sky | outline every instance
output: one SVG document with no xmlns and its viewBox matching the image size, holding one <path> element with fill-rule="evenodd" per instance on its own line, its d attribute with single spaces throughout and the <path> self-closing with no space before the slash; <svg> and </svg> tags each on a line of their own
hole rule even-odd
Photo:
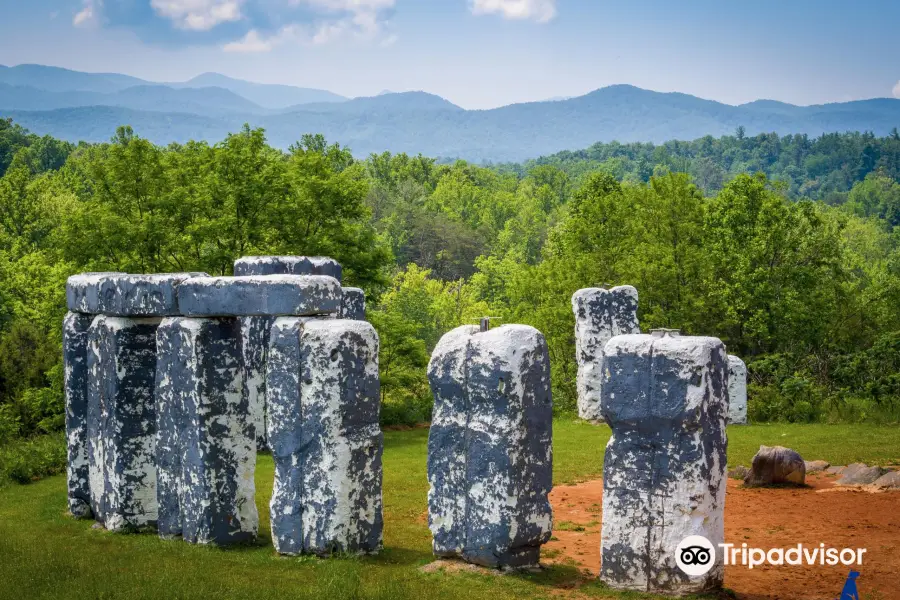
<svg viewBox="0 0 900 600">
<path fill-rule="evenodd" d="M 350 97 L 372 95 L 385 91 L 429 91 L 468 109 L 490 108 L 512 103 L 581 95 L 611 84 L 628 84 L 663 92 L 682 92 L 735 105 L 763 98 L 805 105 L 879 97 L 900 97 L 900 0 L 871 0 L 543 0 L 0 0 L 0 65 L 35 63 L 86 71 L 123 73 L 154 81 L 182 81 L 209 71 L 249 80 L 325 89 Z"/>
</svg>

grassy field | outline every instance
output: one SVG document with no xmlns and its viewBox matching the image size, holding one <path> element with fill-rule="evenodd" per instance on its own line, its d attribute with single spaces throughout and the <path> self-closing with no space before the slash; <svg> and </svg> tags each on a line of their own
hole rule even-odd
<svg viewBox="0 0 900 600">
<path fill-rule="evenodd" d="M 340 599 L 371 598 L 426 600 L 488 598 L 492 600 L 555 597 L 576 586 L 579 598 L 644 598 L 649 596 L 612 593 L 597 582 L 587 581 L 573 567 L 555 566 L 537 574 L 491 575 L 476 573 L 424 573 L 419 568 L 432 561 L 426 513 L 427 484 L 425 475 L 427 430 L 387 431 L 384 459 L 385 551 L 374 557 L 323 560 L 312 558 L 278 558 L 270 545 L 267 503 L 272 487 L 273 467 L 271 456 L 260 455 L 257 473 L 257 500 L 262 521 L 259 546 L 227 550 L 191 546 L 179 541 L 163 541 L 152 535 L 123 535 L 92 529 L 90 522 L 78 522 L 65 515 L 65 477 L 56 476 L 24 486 L 13 485 L 0 489 L 0 580 L 6 597 L 19 599 L 44 598 L 88 599 L 127 598 L 203 599 L 218 598 Z M 729 464 L 748 464 L 760 444 L 790 446 L 809 459 L 824 459 L 839 465 L 855 461 L 884 464 L 900 461 L 900 427 L 800 425 L 763 425 L 729 428 Z M 557 420 L 554 432 L 554 478 L 557 485 L 595 478 L 601 474 L 603 454 L 610 430 L 570 420 Z"/>
</svg>

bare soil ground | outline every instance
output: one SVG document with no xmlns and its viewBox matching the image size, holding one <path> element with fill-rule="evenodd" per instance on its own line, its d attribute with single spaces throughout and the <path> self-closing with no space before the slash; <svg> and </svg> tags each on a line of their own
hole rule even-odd
<svg viewBox="0 0 900 600">
<path fill-rule="evenodd" d="M 867 548 L 857 583 L 861 597 L 870 600 L 900 600 L 900 491 L 876 493 L 869 491 L 833 487 L 834 477 L 816 474 L 807 478 L 808 488 L 781 488 L 747 489 L 738 480 L 728 479 L 725 542 L 764 549 L 793 547 L 800 543 L 813 548 L 823 543 L 832 548 Z M 570 486 L 557 486 L 551 495 L 554 512 L 554 539 L 546 545 L 545 562 L 575 564 L 596 577 L 600 564 L 600 531 L 602 520 L 602 481 L 598 480 Z M 822 600 L 838 598 L 850 569 L 844 566 L 765 566 L 751 569 L 744 566 L 727 566 L 725 585 L 744 600 Z"/>
</svg>

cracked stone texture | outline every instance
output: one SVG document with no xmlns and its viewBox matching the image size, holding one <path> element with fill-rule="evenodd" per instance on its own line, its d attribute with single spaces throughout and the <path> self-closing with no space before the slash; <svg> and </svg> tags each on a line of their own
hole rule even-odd
<svg viewBox="0 0 900 600">
<path fill-rule="evenodd" d="M 256 507 L 254 474 L 256 461 L 255 429 L 242 390 L 240 324 L 236 318 L 180 318 L 164 319 L 157 333 L 159 356 L 156 380 L 156 394 L 158 425 L 157 447 L 159 515 L 158 531 L 162 537 L 182 536 L 187 542 L 223 546 L 254 541 L 257 536 L 259 519 Z"/>
<path fill-rule="evenodd" d="M 91 508 L 96 520 L 112 531 L 129 530 L 155 525 L 157 520 L 155 449 L 156 422 L 154 392 L 156 364 L 156 331 L 161 319 L 151 318 L 134 319 L 100 315 L 94 319 L 88 332 L 88 414 L 87 426 L 89 483 L 91 494 Z"/>
<path fill-rule="evenodd" d="M 125 317 L 161 317 L 179 314 L 176 293 L 177 286 L 191 277 L 206 276 L 206 273 L 185 273 L 138 275 L 132 275 L 121 273 L 89 273 L 70 277 L 67 282 L 67 302 L 70 311 L 83 313 Z"/>
<path fill-rule="evenodd" d="M 862 463 L 855 463 L 850 465 L 841 473 L 842 477 L 835 482 L 835 485 L 841 486 L 864 485 L 872 484 L 887 473 L 887 469 L 877 466 L 868 466 Z"/>
<path fill-rule="evenodd" d="M 743 360 L 736 356 L 728 354 L 728 423 L 738 425 L 746 425 L 748 421 L 747 416 L 747 367 Z"/>
<path fill-rule="evenodd" d="M 365 294 L 362 289 L 349 287 L 344 287 L 342 291 L 342 300 L 341 305 L 340 318 L 346 319 L 366 321 L 366 305 Z"/>
<path fill-rule="evenodd" d="M 539 561 L 540 546 L 551 539 L 552 513 L 548 495 L 552 488 L 552 404 L 548 350 L 543 334 L 530 326 L 506 325 L 481 334 L 476 326 L 463 326 L 448 333 L 437 344 L 427 371 L 435 403 L 428 444 L 429 518 L 434 554 L 440 557 L 459 557 L 468 562 L 491 567 L 536 565 Z"/>
<path fill-rule="evenodd" d="M 266 397 L 266 362 L 270 331 L 276 316 L 241 317 L 244 378 L 244 389 L 256 429 L 257 446 L 259 450 L 268 450 L 266 419 L 267 406 Z M 337 261 L 324 257 L 282 256 L 252 256 L 238 259 L 234 265 L 234 275 L 239 276 L 289 275 L 324 275 L 334 277 L 339 283 L 342 279 L 342 267 Z"/>
<path fill-rule="evenodd" d="M 641 333 L 637 317 L 638 299 L 638 292 L 633 286 L 619 286 L 608 290 L 600 288 L 589 288 L 580 290 L 574 294 L 571 301 L 576 323 L 575 330 L 577 370 L 577 403 L 580 417 L 593 422 L 603 422 L 601 407 L 601 388 L 603 376 L 603 351 L 606 344 L 611 338 L 620 335 Z"/>
<path fill-rule="evenodd" d="M 342 281 L 342 266 L 332 258 L 324 257 L 289 256 L 252 256 L 239 258 L 234 265 L 234 276 L 271 275 L 289 274 L 294 275 L 326 275 Z"/>
<path fill-rule="evenodd" d="M 383 526 L 382 503 L 382 466 L 383 436 L 379 427 L 380 387 L 378 368 L 379 339 L 372 325 L 362 321 L 281 317 L 272 326 L 267 371 L 268 435 L 276 470 L 275 482 L 270 507 L 273 542 L 278 553 L 287 555 L 310 554 L 327 555 L 334 552 L 371 553 L 381 549 Z"/>
<path fill-rule="evenodd" d="M 721 588 L 725 572 L 720 554 L 712 570 L 700 577 L 689 577 L 678 568 L 674 552 L 680 541 L 691 535 L 705 536 L 715 547 L 724 542 L 724 510 L 726 483 L 727 358 L 724 345 L 717 338 L 644 335 L 625 335 L 612 338 L 605 347 L 602 393 L 603 414 L 613 433 L 606 449 L 604 468 L 603 521 L 601 536 L 601 579 L 615 589 L 681 595 Z"/>
<path fill-rule="evenodd" d="M 63 326 L 64 384 L 66 408 L 65 418 L 67 441 L 67 483 L 69 512 L 76 518 L 92 518 L 89 475 L 87 423 L 88 345 L 88 332 L 94 316 L 70 312 L 64 317 Z"/>
<path fill-rule="evenodd" d="M 791 449 L 779 446 L 770 447 L 761 445 L 759 450 L 753 459 L 751 469 L 744 481 L 746 486 L 764 486 L 776 484 L 792 484 L 801 485 L 805 484 L 806 464 L 800 454 Z"/>
<path fill-rule="evenodd" d="M 317 275 L 269 275 L 265 276 L 224 277 L 199 277 L 188 280 L 178 287 L 178 306 L 183 316 L 200 317 L 256 316 L 300 316 L 334 314 L 339 313 L 341 300 L 341 285 L 334 277 Z"/>
</svg>

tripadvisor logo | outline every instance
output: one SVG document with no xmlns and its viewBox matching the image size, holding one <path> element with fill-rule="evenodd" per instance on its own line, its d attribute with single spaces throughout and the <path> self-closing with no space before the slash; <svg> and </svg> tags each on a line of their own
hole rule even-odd
<svg viewBox="0 0 900 600">
<path fill-rule="evenodd" d="M 774 548 L 767 551 L 759 548 L 751 548 L 745 543 L 738 547 L 733 544 L 722 543 L 717 546 L 722 549 L 723 565 L 741 565 L 750 569 L 766 564 L 776 566 L 789 565 L 793 566 L 808 565 L 835 566 L 839 565 L 850 566 L 861 566 L 863 562 L 863 555 L 868 551 L 864 548 L 856 549 L 847 548 L 841 549 L 826 547 L 824 543 L 817 546 L 808 547 L 801 544 L 788 548 Z M 675 552 L 676 565 L 688 576 L 701 576 L 710 571 L 716 562 L 716 548 L 709 540 L 702 536 L 688 536 L 678 545 Z"/>
</svg>

